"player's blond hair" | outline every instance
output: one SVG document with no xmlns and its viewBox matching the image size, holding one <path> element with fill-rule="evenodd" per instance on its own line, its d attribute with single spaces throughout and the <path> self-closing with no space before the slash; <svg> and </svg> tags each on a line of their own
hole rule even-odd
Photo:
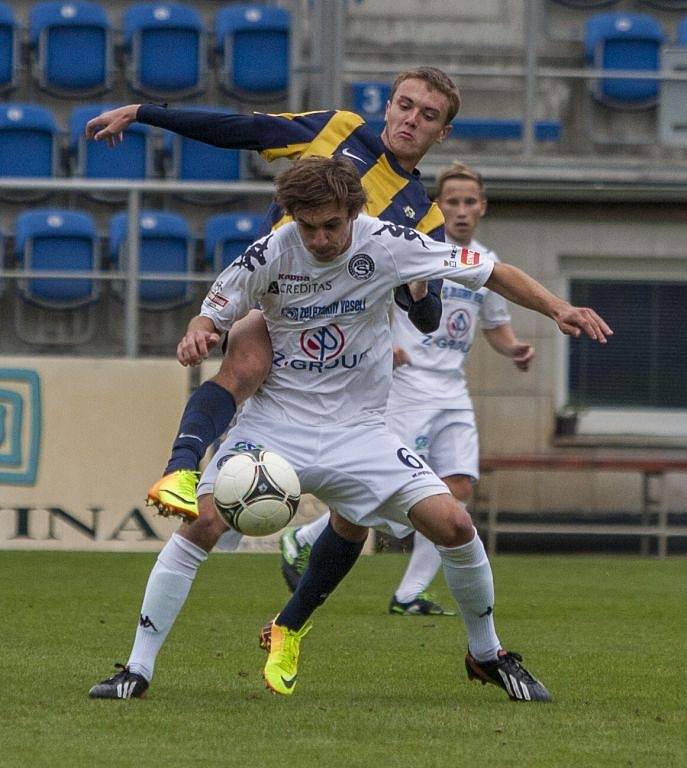
<svg viewBox="0 0 687 768">
<path fill-rule="evenodd" d="M 461 105 L 461 98 L 458 88 L 448 75 L 438 68 L 427 66 L 421 66 L 399 73 L 393 83 L 389 99 L 391 103 L 397 90 L 401 83 L 409 79 L 418 79 L 424 81 L 430 90 L 436 90 L 447 98 L 448 104 L 448 112 L 445 119 L 445 125 L 451 122 L 458 112 Z"/>
<path fill-rule="evenodd" d="M 447 169 L 442 172 L 437 179 L 437 198 L 441 197 L 444 184 L 448 181 L 453 179 L 462 180 L 469 180 L 473 181 L 478 185 L 480 197 L 486 199 L 486 187 L 483 177 L 479 172 L 468 166 L 459 162 L 455 162 Z"/>
<path fill-rule="evenodd" d="M 346 209 L 350 217 L 357 215 L 366 204 L 367 198 L 358 173 L 353 163 L 343 157 L 317 157 L 313 156 L 296 161 L 288 168 L 279 174 L 276 179 L 276 201 L 290 216 L 297 212 L 332 204 Z"/>
</svg>

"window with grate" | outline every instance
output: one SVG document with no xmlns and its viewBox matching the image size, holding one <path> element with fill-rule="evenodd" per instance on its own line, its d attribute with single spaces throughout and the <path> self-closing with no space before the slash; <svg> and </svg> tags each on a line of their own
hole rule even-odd
<svg viewBox="0 0 687 768">
<path fill-rule="evenodd" d="M 687 282 L 621 281 L 574 279 L 570 282 L 570 301 L 577 306 L 591 306 L 605 318 L 615 333 L 606 346 L 586 339 L 570 340 L 568 377 L 569 403 L 575 407 L 598 407 L 619 406 L 676 409 L 687 409 Z"/>
</svg>

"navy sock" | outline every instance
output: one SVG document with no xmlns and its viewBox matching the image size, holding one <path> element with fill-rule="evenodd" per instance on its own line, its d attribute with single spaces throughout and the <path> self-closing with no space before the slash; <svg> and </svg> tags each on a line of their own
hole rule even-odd
<svg viewBox="0 0 687 768">
<path fill-rule="evenodd" d="M 344 539 L 335 532 L 330 521 L 313 546 L 308 565 L 299 582 L 295 592 L 276 620 L 278 624 L 299 631 L 318 606 L 322 604 L 350 570 L 360 555 L 364 542 L 351 542 Z"/>
<path fill-rule="evenodd" d="M 180 469 L 197 469 L 199 464 L 207 449 L 227 428 L 236 411 L 236 405 L 233 395 L 221 386 L 211 381 L 205 381 L 189 398 L 182 416 L 178 433 L 173 445 L 171 455 L 164 473 L 165 475 Z"/>
</svg>

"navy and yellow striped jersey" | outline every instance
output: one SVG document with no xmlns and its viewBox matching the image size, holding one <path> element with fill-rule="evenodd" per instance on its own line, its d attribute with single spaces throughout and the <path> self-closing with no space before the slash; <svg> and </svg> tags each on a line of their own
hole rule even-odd
<svg viewBox="0 0 687 768">
<path fill-rule="evenodd" d="M 385 146 L 376 132 L 371 129 L 361 116 L 351 112 L 334 110 L 299 113 L 241 115 L 189 110 L 172 110 L 151 105 L 144 105 L 138 110 L 137 121 L 168 129 L 194 139 L 222 147 L 253 150 L 269 161 L 281 158 L 295 159 L 308 156 L 346 156 L 357 166 L 368 197 L 367 214 L 415 228 L 438 240 L 444 240 L 443 216 L 437 205 L 430 200 L 417 172 L 408 173 L 399 165 L 394 156 Z M 278 226 L 288 220 L 274 204 L 268 212 L 270 226 Z"/>
</svg>

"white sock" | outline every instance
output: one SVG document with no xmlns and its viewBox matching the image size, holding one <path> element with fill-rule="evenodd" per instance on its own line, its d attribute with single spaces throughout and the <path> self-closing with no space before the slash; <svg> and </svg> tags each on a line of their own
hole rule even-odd
<svg viewBox="0 0 687 768">
<path fill-rule="evenodd" d="M 441 557 L 434 544 L 418 531 L 414 533 L 413 548 L 409 562 L 403 577 L 395 593 L 396 600 L 403 603 L 408 603 L 425 591 L 434 578 L 441 565 Z"/>
<path fill-rule="evenodd" d="M 326 527 L 329 521 L 330 514 L 327 512 L 310 523 L 298 529 L 295 535 L 297 542 L 302 546 L 306 544 L 312 546 Z"/>
<path fill-rule="evenodd" d="M 466 627 L 470 652 L 479 661 L 494 660 L 501 646 L 495 630 L 493 617 L 494 595 L 493 575 L 487 555 L 481 540 L 476 531 L 473 540 L 467 544 L 454 548 L 436 547 L 441 556 L 446 581 L 459 606 Z"/>
<path fill-rule="evenodd" d="M 138 626 L 128 665 L 131 671 L 140 674 L 149 681 L 152 679 L 156 657 L 185 602 L 200 564 L 207 559 L 207 553 L 201 548 L 179 535 L 175 533 L 160 552 L 148 580 L 145 592 Z"/>
</svg>

